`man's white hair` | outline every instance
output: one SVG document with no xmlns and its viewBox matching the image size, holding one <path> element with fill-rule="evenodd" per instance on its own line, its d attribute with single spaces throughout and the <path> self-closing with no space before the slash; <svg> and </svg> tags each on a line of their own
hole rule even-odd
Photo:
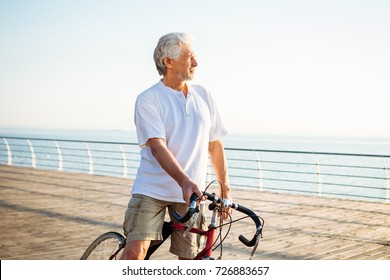
<svg viewBox="0 0 390 280">
<path fill-rule="evenodd" d="M 166 68 L 163 62 L 164 58 L 176 59 L 181 55 L 183 45 L 188 45 L 192 44 L 194 40 L 189 34 L 184 33 L 172 32 L 174 33 L 169 33 L 165 35 L 160 38 L 156 47 L 154 51 L 154 55 L 153 56 L 158 73 L 163 76 L 166 74 Z"/>
</svg>

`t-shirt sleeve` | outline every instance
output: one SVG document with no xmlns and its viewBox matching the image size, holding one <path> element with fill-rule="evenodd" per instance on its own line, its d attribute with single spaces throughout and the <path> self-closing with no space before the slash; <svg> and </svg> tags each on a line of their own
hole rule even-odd
<svg viewBox="0 0 390 280">
<path fill-rule="evenodd" d="M 209 142 L 212 142 L 217 140 L 221 138 L 227 134 L 227 131 L 215 102 L 212 98 L 213 97 L 209 96 L 210 100 L 211 112 L 211 125 L 210 129 Z"/>
<path fill-rule="evenodd" d="M 142 147 L 146 146 L 147 141 L 152 138 L 165 138 L 165 127 L 160 115 L 158 106 L 157 105 L 151 94 L 141 94 L 137 99 L 135 106 L 134 120 L 136 128 L 139 145 Z"/>
</svg>

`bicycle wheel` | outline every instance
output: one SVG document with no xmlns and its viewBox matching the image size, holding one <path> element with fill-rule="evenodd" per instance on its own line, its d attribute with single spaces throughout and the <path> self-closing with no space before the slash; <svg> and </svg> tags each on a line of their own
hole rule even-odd
<svg viewBox="0 0 390 280">
<path fill-rule="evenodd" d="M 121 256 L 123 252 L 123 249 L 125 245 L 125 238 L 120 234 L 116 232 L 108 232 L 103 234 L 96 239 L 91 244 L 86 250 L 82 256 L 80 260 L 118 260 Z"/>
</svg>

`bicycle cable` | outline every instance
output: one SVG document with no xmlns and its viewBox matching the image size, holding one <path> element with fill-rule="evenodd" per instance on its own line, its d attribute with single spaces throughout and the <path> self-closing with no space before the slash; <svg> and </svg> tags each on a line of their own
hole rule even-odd
<svg viewBox="0 0 390 280">
<path fill-rule="evenodd" d="M 216 205 L 218 213 L 219 213 L 220 220 L 220 224 L 214 228 L 216 229 L 220 228 L 219 232 L 218 237 L 211 246 L 213 252 L 214 251 L 215 251 L 219 246 L 221 250 L 220 255 L 218 259 L 222 259 L 223 249 L 223 243 L 229 234 L 232 226 L 232 224 L 247 218 L 253 217 L 253 215 L 249 215 L 239 218 L 235 220 L 232 219 L 232 215 L 227 211 L 221 208 L 220 206 Z M 217 180 L 213 180 L 208 184 L 203 192 L 204 193 L 206 193 L 207 189 L 213 184 L 217 182 L 220 186 L 220 190 L 222 198 L 224 197 L 224 190 L 221 181 Z M 261 223 L 262 227 L 260 233 L 261 238 L 263 238 L 262 231 L 264 227 L 264 219 L 260 216 L 255 215 L 261 220 Z M 229 226 L 226 233 L 224 237 L 222 239 L 222 231 L 223 227 L 228 225 L 230 225 Z M 228 217 L 230 221 L 226 223 L 223 223 L 223 216 L 225 213 Z M 219 244 L 217 244 L 218 240 L 219 237 Z"/>
<path fill-rule="evenodd" d="M 229 227 L 227 234 L 222 238 L 222 226 L 223 220 L 222 222 L 223 216 L 223 212 L 222 208 L 217 205 L 216 206 L 220 219 L 220 225 L 215 228 L 220 228 L 219 233 L 213 244 L 208 248 L 207 249 L 208 251 L 211 247 L 212 251 L 214 251 L 220 246 L 221 250 L 220 255 L 218 259 L 222 259 L 223 249 L 223 245 L 222 247 L 223 242 L 226 238 L 231 228 L 231 224 Z M 224 190 L 222 184 L 222 182 L 216 179 L 215 179 L 208 184 L 203 192 L 204 193 L 206 193 L 208 189 L 212 184 L 217 183 L 219 184 L 219 187 L 221 194 L 222 199 L 224 196 Z M 231 221 L 232 220 L 231 215 L 226 211 L 225 211 Z M 218 238 L 219 237 L 220 242 L 218 245 L 214 245 L 218 242 Z"/>
</svg>

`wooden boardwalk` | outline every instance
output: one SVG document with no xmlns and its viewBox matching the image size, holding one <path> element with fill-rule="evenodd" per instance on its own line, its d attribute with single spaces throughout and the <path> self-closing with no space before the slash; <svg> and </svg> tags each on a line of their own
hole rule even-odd
<svg viewBox="0 0 390 280">
<path fill-rule="evenodd" d="M 25 259 L 29 260 L 40 259 L 72 260 L 79 259 L 85 249 L 94 238 L 107 231 L 117 231 L 122 233 L 123 214 L 130 196 L 131 181 L 127 179 L 66 173 L 0 165 L 0 259 Z M 251 191 L 234 190 L 233 196 L 235 201 L 252 209 L 265 219 L 264 236 L 253 259 L 261 260 L 348 259 L 390 260 L 390 203 L 376 203 Z M 223 259 L 248 259 L 251 250 L 240 243 L 237 238 L 240 233 L 250 237 L 253 233 L 253 227 L 248 219 L 233 224 L 230 235 L 223 244 Z M 167 250 L 168 242 L 155 254 L 154 259 L 176 259 Z M 237 212 L 234 217 L 239 217 Z"/>
</svg>

